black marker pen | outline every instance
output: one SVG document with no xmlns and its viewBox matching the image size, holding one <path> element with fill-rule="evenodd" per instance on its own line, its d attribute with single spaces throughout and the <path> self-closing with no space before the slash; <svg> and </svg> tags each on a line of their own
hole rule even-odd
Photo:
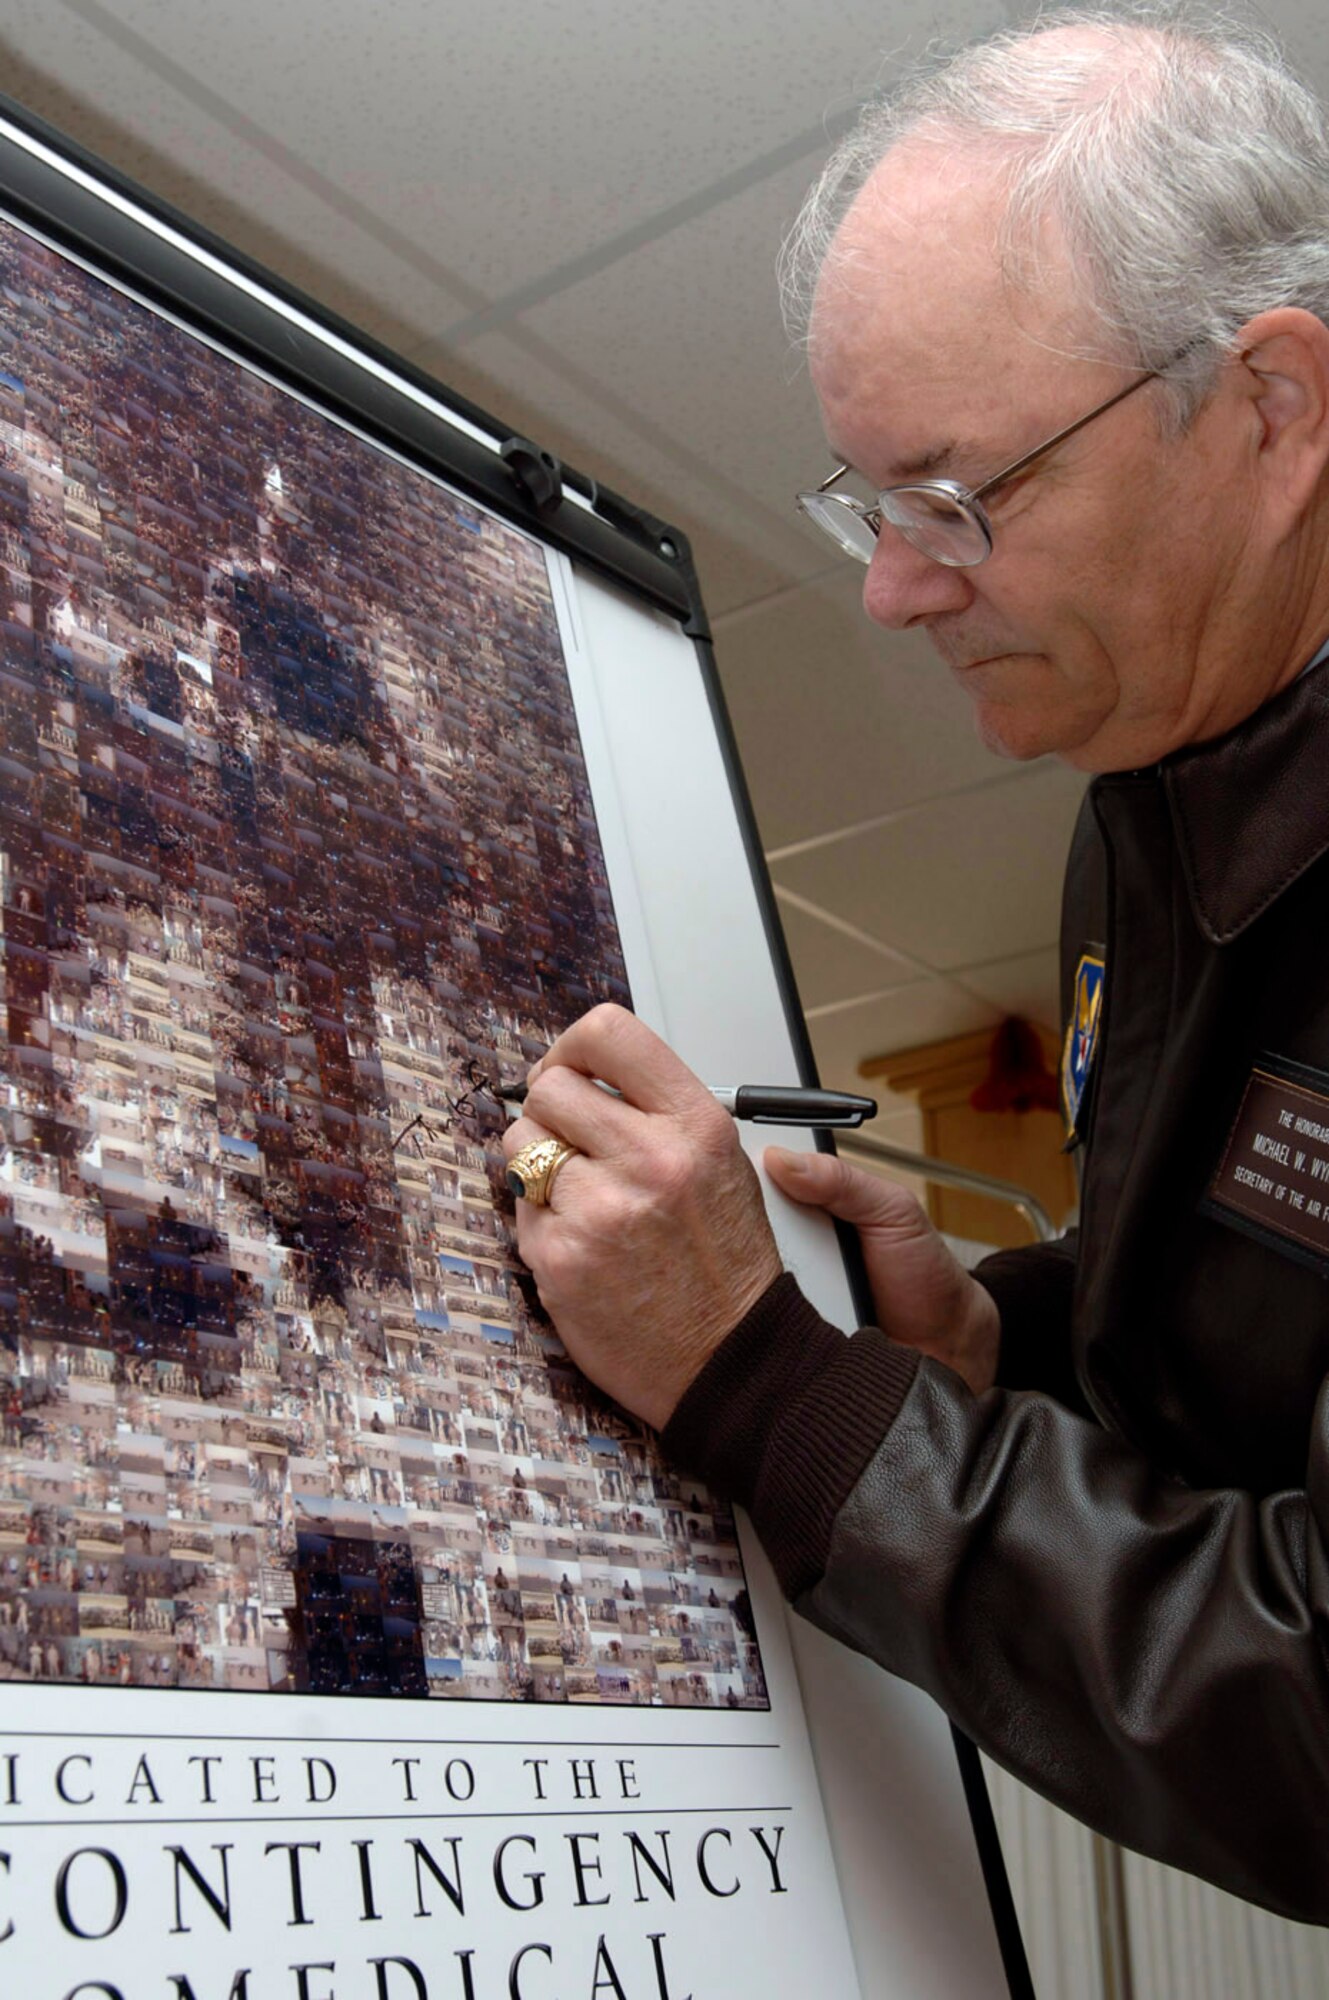
<svg viewBox="0 0 1329 2000">
<path fill-rule="evenodd" d="M 877 1102 L 871 1098 L 821 1089 L 781 1086 L 746 1084 L 734 1086 L 708 1086 L 712 1094 L 735 1119 L 761 1124 L 838 1129 L 856 1128 L 877 1114 Z M 503 1100 L 517 1105 L 525 1101 L 527 1087 L 524 1082 L 500 1088 L 495 1094 Z M 620 1095 L 610 1085 L 600 1084 L 609 1094 Z"/>
</svg>

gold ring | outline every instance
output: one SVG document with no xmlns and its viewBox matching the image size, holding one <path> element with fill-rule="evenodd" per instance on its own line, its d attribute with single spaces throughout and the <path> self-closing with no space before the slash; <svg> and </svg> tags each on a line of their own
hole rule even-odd
<svg viewBox="0 0 1329 2000">
<path fill-rule="evenodd" d="M 533 1206 L 548 1206 L 554 1181 L 563 1164 L 580 1149 L 551 1136 L 525 1146 L 509 1161 L 506 1173 L 507 1186 L 515 1198 L 528 1200 Z"/>
</svg>

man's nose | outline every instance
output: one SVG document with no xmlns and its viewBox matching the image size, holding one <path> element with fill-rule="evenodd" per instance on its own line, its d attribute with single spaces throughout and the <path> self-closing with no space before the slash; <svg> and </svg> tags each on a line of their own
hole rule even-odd
<svg viewBox="0 0 1329 2000">
<path fill-rule="evenodd" d="M 968 608 L 975 593 L 967 569 L 942 564 L 917 549 L 890 523 L 883 522 L 863 585 L 864 610 L 873 621 L 886 629 L 903 629 L 946 613 Z"/>
</svg>

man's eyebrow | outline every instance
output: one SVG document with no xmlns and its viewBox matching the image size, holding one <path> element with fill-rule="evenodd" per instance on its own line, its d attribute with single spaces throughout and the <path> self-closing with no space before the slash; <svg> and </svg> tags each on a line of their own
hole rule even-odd
<svg viewBox="0 0 1329 2000">
<path fill-rule="evenodd" d="M 973 466 L 982 463 L 990 454 L 977 444 L 967 440 L 949 439 L 933 447 L 893 461 L 891 484 L 904 484 L 942 474 L 949 476 L 950 469 L 958 463 Z M 847 461 L 849 469 L 870 485 L 875 483 L 851 461 Z"/>
<path fill-rule="evenodd" d="M 896 472 L 901 481 L 923 478 L 942 472 L 968 453 L 972 461 L 974 448 L 956 440 L 949 440 L 926 451 L 896 461 Z"/>
</svg>

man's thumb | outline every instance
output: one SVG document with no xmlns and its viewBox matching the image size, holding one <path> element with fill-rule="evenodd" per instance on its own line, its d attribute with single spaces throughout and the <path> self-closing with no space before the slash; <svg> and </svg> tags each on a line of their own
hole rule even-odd
<svg viewBox="0 0 1329 2000">
<path fill-rule="evenodd" d="M 788 1198 L 803 1204 L 823 1208 L 836 1217 L 862 1228 L 887 1222 L 899 1222 L 901 1203 L 913 1208 L 912 1198 L 899 1186 L 852 1167 L 835 1155 L 773 1146 L 766 1148 L 762 1162 L 770 1179 Z"/>
</svg>

